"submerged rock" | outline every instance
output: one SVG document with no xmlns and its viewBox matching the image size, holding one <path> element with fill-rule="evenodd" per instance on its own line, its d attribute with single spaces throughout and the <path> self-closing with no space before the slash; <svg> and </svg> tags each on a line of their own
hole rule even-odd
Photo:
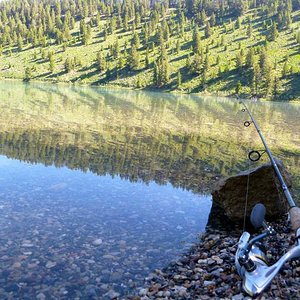
<svg viewBox="0 0 300 300">
<path fill-rule="evenodd" d="M 103 239 L 98 238 L 100 239 L 97 239 L 93 241 L 93 245 L 97 246 L 101 245 L 103 241 L 101 240 Z"/>
<path fill-rule="evenodd" d="M 48 261 L 46 265 L 46 268 L 49 269 L 50 269 L 56 266 L 56 262 Z"/>
<path fill-rule="evenodd" d="M 242 220 L 244 216 L 247 189 L 248 175 L 249 177 L 248 198 L 247 211 L 246 209 L 247 216 L 249 216 L 254 205 L 258 203 L 262 203 L 266 206 L 267 212 L 267 216 L 272 217 L 277 217 L 287 212 L 287 202 L 281 188 L 279 181 L 270 162 L 259 167 L 219 181 L 215 189 L 212 193 L 214 203 L 223 209 L 226 216 L 230 219 L 235 221 Z M 275 160 L 288 187 L 292 185 L 290 177 L 288 173 L 285 169 L 281 161 Z"/>
</svg>

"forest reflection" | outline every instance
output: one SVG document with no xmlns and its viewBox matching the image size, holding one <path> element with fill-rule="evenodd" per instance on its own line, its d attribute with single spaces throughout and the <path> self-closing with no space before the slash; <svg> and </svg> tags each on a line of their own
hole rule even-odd
<svg viewBox="0 0 300 300">
<path fill-rule="evenodd" d="M 241 112 L 239 103 L 232 99 L 217 99 L 209 97 L 204 98 L 182 95 L 170 95 L 148 92 L 140 92 L 44 84 L 25 84 L 14 82 L 0 82 L 0 154 L 32 163 L 42 163 L 46 165 L 65 166 L 71 169 L 94 172 L 99 175 L 119 176 L 132 181 L 155 182 L 162 184 L 169 182 L 176 187 L 181 187 L 199 193 L 208 193 L 217 178 L 233 174 L 248 168 L 247 151 L 251 148 L 261 149 L 262 146 L 253 128 L 244 129 L 245 115 Z M 299 125 L 300 105 L 285 103 L 258 103 L 249 105 L 264 132 L 270 147 L 275 155 L 282 159 L 293 176 L 296 188 L 300 188 L 300 152 Z"/>
</svg>

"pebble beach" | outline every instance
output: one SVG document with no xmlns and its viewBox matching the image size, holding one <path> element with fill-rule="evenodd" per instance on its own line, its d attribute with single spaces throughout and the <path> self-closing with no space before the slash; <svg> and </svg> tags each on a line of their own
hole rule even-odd
<svg viewBox="0 0 300 300">
<path fill-rule="evenodd" d="M 240 236 L 242 232 L 239 226 L 224 229 L 220 226 L 219 228 L 208 227 L 205 233 L 201 235 L 199 243 L 193 246 L 188 253 L 184 255 L 177 261 L 173 262 L 165 268 L 160 270 L 157 269 L 146 278 L 144 286 L 138 289 L 137 295 L 130 297 L 134 300 L 163 299 L 230 299 L 234 300 L 251 299 L 242 289 L 242 280 L 236 271 L 234 262 L 237 245 Z M 267 290 L 257 297 L 257 299 L 300 299 L 300 260 L 295 260 L 287 263 L 276 276 Z M 267 256 L 270 264 L 274 263 L 284 254 L 286 250 L 293 246 L 295 242 L 294 234 L 290 229 L 288 222 L 284 219 L 279 222 L 271 223 L 277 232 L 277 236 L 266 239 Z"/>
</svg>

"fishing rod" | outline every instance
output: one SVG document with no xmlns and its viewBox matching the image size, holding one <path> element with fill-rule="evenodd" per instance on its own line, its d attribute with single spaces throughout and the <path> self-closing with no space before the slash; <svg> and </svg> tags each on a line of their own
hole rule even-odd
<svg viewBox="0 0 300 300">
<path fill-rule="evenodd" d="M 267 224 L 265 220 L 266 209 L 264 205 L 260 203 L 256 204 L 252 210 L 250 220 L 253 226 L 257 229 L 263 227 L 263 232 L 250 240 L 251 236 L 248 232 L 244 231 L 239 241 L 237 251 L 235 257 L 235 263 L 237 270 L 243 281 L 243 290 L 251 296 L 257 296 L 268 287 L 273 279 L 287 261 L 295 258 L 300 257 L 300 208 L 297 207 L 287 186 L 274 158 L 256 121 L 246 105 L 243 101 L 239 101 L 243 106 L 242 111 L 247 113 L 252 121 L 245 121 L 243 126 L 248 127 L 253 124 L 264 146 L 265 150 L 259 151 L 255 150 L 249 151 L 248 158 L 252 161 L 258 161 L 261 157 L 263 153 L 267 152 L 273 168 L 277 176 L 284 194 L 289 206 L 289 212 L 292 227 L 296 234 L 296 245 L 288 251 L 275 263 L 271 266 L 268 265 L 265 249 L 261 242 L 264 239 L 269 236 L 275 236 L 276 232 L 271 226 Z"/>
</svg>

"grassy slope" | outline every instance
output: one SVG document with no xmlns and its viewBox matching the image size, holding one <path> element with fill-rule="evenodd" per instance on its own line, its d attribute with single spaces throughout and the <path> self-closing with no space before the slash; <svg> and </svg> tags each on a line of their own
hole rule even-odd
<svg viewBox="0 0 300 300">
<path fill-rule="evenodd" d="M 42 59 L 41 48 L 25 48 L 20 53 L 14 48 L 11 53 L 5 48 L 0 61 L 0 78 L 24 78 L 26 66 L 31 66 L 35 68 L 33 75 L 34 79 L 62 82 L 77 82 L 89 84 L 109 84 L 126 87 L 136 87 L 139 80 L 143 87 L 150 87 L 152 83 L 152 69 L 144 69 L 144 63 L 145 49 L 140 48 L 141 60 L 141 68 L 137 71 L 131 71 L 126 68 L 119 72 L 118 78 L 112 77 L 109 81 L 98 71 L 95 62 L 97 53 L 101 48 L 105 52 L 109 52 L 109 47 L 118 38 L 121 51 L 126 41 L 130 44 L 132 33 L 128 31 L 117 30 L 104 41 L 103 32 L 99 32 L 97 28 L 93 28 L 93 36 L 89 45 L 83 46 L 79 40 L 76 44 L 68 46 L 64 53 L 61 45 L 52 45 L 43 49 L 55 52 L 55 71 L 51 74 L 49 70 L 49 63 L 48 59 Z M 205 40 L 203 28 L 201 31 L 203 38 L 202 42 L 204 51 L 208 43 L 210 50 L 209 54 L 210 62 L 208 80 L 205 92 L 226 95 L 233 94 L 238 80 L 241 80 L 243 86 L 242 92 L 245 96 L 250 95 L 249 81 L 245 72 L 238 72 L 235 68 L 235 56 L 240 51 L 239 42 L 247 54 L 247 48 L 264 44 L 266 32 L 263 28 L 263 20 L 256 11 L 250 10 L 242 19 L 242 21 L 251 14 L 253 26 L 253 34 L 251 38 L 247 38 L 246 32 L 247 24 L 243 21 L 240 29 L 232 30 L 232 26 L 227 24 L 228 29 L 226 34 L 223 26 L 214 27 L 213 35 Z M 295 99 L 300 98 L 300 59 L 299 46 L 296 42 L 294 35 L 300 25 L 300 11 L 293 13 L 293 19 L 292 30 L 286 30 L 282 31 L 276 41 L 268 44 L 268 52 L 272 66 L 277 61 L 276 74 L 280 77 L 285 58 L 288 56 L 288 64 L 292 69 L 292 73 L 286 78 L 280 78 L 280 90 L 282 99 Z M 162 88 L 164 90 L 176 90 L 176 74 L 179 69 L 182 74 L 182 82 L 181 91 L 192 92 L 198 92 L 203 91 L 201 84 L 201 77 L 189 74 L 185 68 L 187 54 L 192 55 L 192 34 L 189 23 L 184 36 L 181 41 L 181 50 L 177 55 L 175 48 L 178 36 L 174 35 L 170 38 L 169 56 L 171 67 L 171 80 L 169 85 Z M 64 72 L 64 62 L 66 58 L 76 56 L 83 65 L 68 73 Z M 218 73 L 219 66 L 215 62 L 219 54 L 223 71 L 227 65 L 230 71 L 223 73 L 219 78 Z M 159 48 L 155 47 L 154 52 L 150 52 L 150 61 L 153 62 L 159 55 Z M 225 51 L 223 46 L 216 47 L 223 34 L 227 50 Z M 79 22 L 73 31 L 73 35 L 77 35 L 79 28 Z M 34 52 L 38 52 L 37 59 L 33 58 Z M 116 64 L 115 59 L 111 64 Z M 107 22 L 103 20 L 103 25 Z"/>
</svg>

